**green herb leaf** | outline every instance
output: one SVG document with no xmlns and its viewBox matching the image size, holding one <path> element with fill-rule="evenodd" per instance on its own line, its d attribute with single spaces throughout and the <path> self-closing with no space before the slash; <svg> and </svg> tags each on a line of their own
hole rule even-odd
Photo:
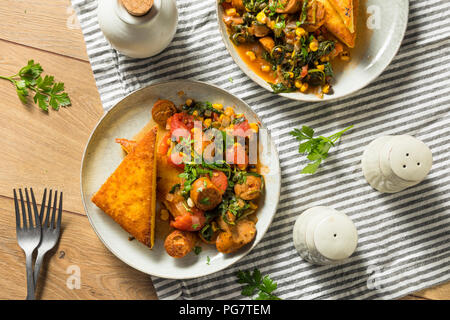
<svg viewBox="0 0 450 320">
<path fill-rule="evenodd" d="M 35 60 L 29 60 L 26 66 L 22 67 L 17 74 L 9 77 L 4 76 L 0 76 L 0 79 L 8 80 L 15 85 L 17 94 L 19 98 L 23 103 L 27 103 L 27 97 L 30 90 L 34 92 L 33 100 L 42 110 L 47 111 L 49 106 L 55 110 L 59 110 L 60 107 L 65 107 L 71 105 L 70 99 L 67 93 L 64 92 L 64 84 L 61 82 L 56 84 L 53 76 L 49 76 L 41 77 L 43 70 L 40 64 L 33 61 Z"/>
<path fill-rule="evenodd" d="M 354 127 L 351 126 L 343 130 L 328 137 L 320 136 L 316 138 L 313 138 L 314 130 L 307 126 L 302 126 L 302 130 L 296 129 L 293 130 L 289 133 L 299 141 L 302 142 L 299 146 L 299 153 L 307 153 L 307 159 L 311 161 L 307 166 L 302 169 L 301 174 L 313 174 L 316 172 L 323 160 L 327 159 L 329 150 L 342 135 L 344 133 Z"/>
<path fill-rule="evenodd" d="M 242 289 L 241 293 L 242 295 L 251 297 L 254 296 L 256 291 L 258 295 L 253 300 L 282 300 L 272 293 L 277 289 L 277 284 L 267 275 L 263 277 L 258 269 L 254 268 L 253 272 L 247 271 L 243 271 L 239 270 L 237 274 L 236 273 L 238 279 L 237 282 L 241 284 L 247 284 Z"/>
</svg>

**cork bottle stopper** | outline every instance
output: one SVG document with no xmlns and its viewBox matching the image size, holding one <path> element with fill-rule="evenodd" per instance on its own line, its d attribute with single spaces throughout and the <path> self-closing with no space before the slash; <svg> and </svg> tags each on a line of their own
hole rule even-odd
<svg viewBox="0 0 450 320">
<path fill-rule="evenodd" d="M 121 0 L 122 4 L 128 12 L 130 14 L 134 16 L 142 16 L 148 13 L 152 7 L 154 1 L 152 0 Z"/>
</svg>

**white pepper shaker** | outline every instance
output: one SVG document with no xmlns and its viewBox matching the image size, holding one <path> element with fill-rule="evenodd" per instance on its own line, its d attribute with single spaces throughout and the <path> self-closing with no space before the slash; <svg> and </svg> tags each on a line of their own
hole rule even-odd
<svg viewBox="0 0 450 320">
<path fill-rule="evenodd" d="M 178 21 L 178 14 L 175 0 L 101 0 L 98 4 L 97 12 L 99 25 L 103 33 L 112 46 L 118 51 L 132 58 L 144 58 L 153 56 L 164 50 L 171 42 L 175 34 Z"/>
<path fill-rule="evenodd" d="M 358 239 L 356 227 L 348 216 L 332 208 L 323 206 L 319 206 L 308 209 L 298 217 L 293 230 L 294 245 L 302 258 L 312 264 L 327 265 L 339 263 L 351 256 L 356 249 Z"/>
<path fill-rule="evenodd" d="M 430 149 L 421 141 L 409 135 L 401 135 L 397 136 L 386 136 L 380 137 L 371 142 L 366 148 L 362 157 L 362 167 L 363 173 L 368 183 L 375 189 L 384 193 L 395 193 L 418 184 L 425 179 L 431 169 L 432 163 L 432 154 Z"/>
</svg>

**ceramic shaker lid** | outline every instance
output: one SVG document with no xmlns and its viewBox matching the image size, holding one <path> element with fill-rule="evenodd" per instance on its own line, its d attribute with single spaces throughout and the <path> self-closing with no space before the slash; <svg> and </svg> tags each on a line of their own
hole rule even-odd
<svg viewBox="0 0 450 320">
<path fill-rule="evenodd" d="M 432 154 L 430 149 L 421 141 L 409 135 L 394 136 L 389 142 L 390 147 L 391 149 L 389 159 L 391 170 L 399 177 L 405 180 L 414 181 L 422 181 L 430 171 L 432 163 Z"/>
<path fill-rule="evenodd" d="M 121 0 L 122 4 L 128 12 L 129 13 L 134 16 L 142 16 L 148 13 L 153 5 L 153 0 Z"/>
<path fill-rule="evenodd" d="M 351 256 L 355 250 L 357 246 L 358 237 L 356 228 L 351 219 L 344 214 L 338 214 L 325 217 L 316 227 L 314 231 L 314 241 L 317 251 L 325 257 L 334 260 L 342 260 Z"/>
</svg>

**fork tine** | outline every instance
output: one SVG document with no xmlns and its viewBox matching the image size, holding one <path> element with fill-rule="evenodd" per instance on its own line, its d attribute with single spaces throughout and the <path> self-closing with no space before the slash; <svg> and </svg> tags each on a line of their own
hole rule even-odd
<svg viewBox="0 0 450 320">
<path fill-rule="evenodd" d="M 57 207 L 57 204 L 58 192 L 56 189 L 54 196 L 54 200 L 52 214 L 50 227 L 52 230 L 55 226 L 55 219 Z"/>
<path fill-rule="evenodd" d="M 62 191 L 61 193 L 60 191 L 60 196 L 58 212 L 58 216 L 56 225 L 56 229 L 59 231 L 60 229 L 62 214 L 63 195 Z"/>
<path fill-rule="evenodd" d="M 49 218 L 51 205 L 52 193 L 52 189 L 50 189 L 48 201 L 47 207 L 45 220 L 43 224 L 44 227 L 47 228 L 49 222 Z"/>
<path fill-rule="evenodd" d="M 16 229 L 20 229 L 20 211 L 17 196 L 16 189 L 13 189 L 14 197 L 15 212 L 16 216 Z"/>
<path fill-rule="evenodd" d="M 33 222 L 32 211 L 30 201 L 28 190 L 29 189 L 25 188 L 25 193 L 27 206 L 28 218 L 28 223 L 30 228 L 32 228 L 34 227 Z"/>
<path fill-rule="evenodd" d="M 23 190 L 19 189 L 19 194 L 21 205 L 22 210 L 23 224 L 23 228 L 26 229 L 27 229 L 27 221 L 25 207 L 23 197 L 22 191 Z"/>
<path fill-rule="evenodd" d="M 47 192 L 47 188 L 45 188 L 44 191 L 43 198 L 41 202 L 41 207 L 39 216 L 41 224 L 43 223 L 43 218 L 44 220 L 43 214 L 44 214 L 46 198 Z"/>
<path fill-rule="evenodd" d="M 35 227 L 40 227 L 41 223 L 38 213 L 37 205 L 36 202 L 33 190 L 34 189 L 30 188 L 30 192 L 32 201 L 33 211 L 34 211 Z"/>
</svg>

